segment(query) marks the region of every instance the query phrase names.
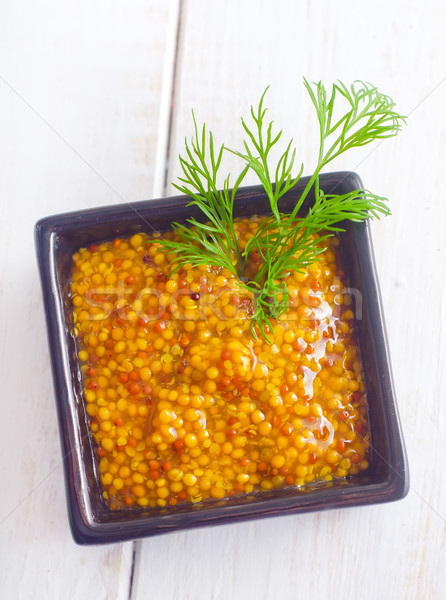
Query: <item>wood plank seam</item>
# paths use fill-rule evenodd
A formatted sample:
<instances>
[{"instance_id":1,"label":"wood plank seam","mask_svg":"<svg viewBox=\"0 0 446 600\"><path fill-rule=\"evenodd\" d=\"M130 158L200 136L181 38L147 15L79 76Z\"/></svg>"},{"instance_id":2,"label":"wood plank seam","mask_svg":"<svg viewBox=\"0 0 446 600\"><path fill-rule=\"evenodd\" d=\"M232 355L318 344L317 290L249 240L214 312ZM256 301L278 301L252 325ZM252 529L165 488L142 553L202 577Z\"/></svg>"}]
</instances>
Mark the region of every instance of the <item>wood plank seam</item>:
<instances>
[{"instance_id":1,"label":"wood plank seam","mask_svg":"<svg viewBox=\"0 0 446 600\"><path fill-rule=\"evenodd\" d=\"M153 188L152 193L152 197L157 198L165 196L167 192L168 162L171 145L174 102L176 86L179 45L181 34L181 22L183 7L183 0L175 0L170 11L167 32L166 54L164 63L158 138Z\"/></svg>"}]
</instances>

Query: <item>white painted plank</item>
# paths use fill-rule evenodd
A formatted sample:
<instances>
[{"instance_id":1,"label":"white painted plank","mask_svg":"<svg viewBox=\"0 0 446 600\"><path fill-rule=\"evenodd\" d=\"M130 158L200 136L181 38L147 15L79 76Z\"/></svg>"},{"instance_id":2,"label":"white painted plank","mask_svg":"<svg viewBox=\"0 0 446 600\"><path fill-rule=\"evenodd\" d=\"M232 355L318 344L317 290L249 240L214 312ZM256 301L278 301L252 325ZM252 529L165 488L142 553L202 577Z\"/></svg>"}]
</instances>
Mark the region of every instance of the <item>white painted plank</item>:
<instances>
[{"instance_id":1,"label":"white painted plank","mask_svg":"<svg viewBox=\"0 0 446 600\"><path fill-rule=\"evenodd\" d=\"M0 225L1 229L0 292L2 318L0 325L0 361L2 377L1 417L1 479L3 483L0 499L1 543L0 575L2 599L128 599L133 547L132 543L92 548L75 546L69 531L55 409L40 288L34 252L33 225L38 218L58 212L150 197L153 193L156 168L157 146L160 137L161 95L169 33L170 12L176 13L176 2L150 1L78 1L58 2L21 0L2 4L0 11L0 161L3 169L0 184Z\"/></svg>"},{"instance_id":2,"label":"white painted plank","mask_svg":"<svg viewBox=\"0 0 446 600\"><path fill-rule=\"evenodd\" d=\"M396 99L400 110L410 114L408 127L397 140L386 141L376 152L356 151L338 160L334 168L358 171L367 187L390 198L394 216L374 225L374 237L400 409L411 468L411 492L406 500L390 505L283 518L153 538L142 543L135 579L134 598L141 599L150 591L153 598L209 598L218 599L267 598L394 599L442 598L446 589L445 528L446 481L442 475L446 419L444 399L445 323L446 209L443 173L446 156L446 87L444 66L446 10L440 0L431 1L428 11L419 2L398 0L391 3L379 0L367 6L352 0L308 2L219 1L210 3L188 0L184 4L175 100L170 178L179 173L175 157L182 151L184 135L192 132L190 110L212 127L217 138L229 145L241 145L240 114L246 115L266 85L271 84L268 100L273 118L295 138L297 149L309 172L315 156L314 117L300 83L301 75L325 81L363 79L373 82ZM235 159L227 160L234 171Z\"/></svg>"}]
</instances>

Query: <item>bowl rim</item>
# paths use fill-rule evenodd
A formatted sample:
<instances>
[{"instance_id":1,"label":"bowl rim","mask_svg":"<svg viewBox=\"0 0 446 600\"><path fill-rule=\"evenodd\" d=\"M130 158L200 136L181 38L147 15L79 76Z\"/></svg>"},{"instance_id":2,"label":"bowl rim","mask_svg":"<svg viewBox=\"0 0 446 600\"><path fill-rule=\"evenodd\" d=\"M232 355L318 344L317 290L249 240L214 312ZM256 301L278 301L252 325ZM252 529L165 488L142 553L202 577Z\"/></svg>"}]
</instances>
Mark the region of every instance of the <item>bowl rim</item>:
<instances>
[{"instance_id":1,"label":"bowl rim","mask_svg":"<svg viewBox=\"0 0 446 600\"><path fill-rule=\"evenodd\" d=\"M78 544L90 544L119 542L166 532L263 517L393 501L405 497L409 488L408 465L396 402L386 333L369 223L346 223L346 228L354 241L368 304L373 349L381 394L386 443L388 447L388 470L381 479L367 483L350 482L346 485L332 485L322 490L312 489L310 494L296 490L294 494L272 496L263 491L259 500L242 503L220 503L217 508L210 504L200 511L193 504L188 511L158 511L146 516L140 511L137 518L119 518L113 510L113 519L96 514L92 511L81 450L83 441L79 437L76 409L77 400L72 390L73 362L68 353L66 328L63 311L63 302L56 262L65 251L63 240L89 228L110 228L120 224L118 229L130 228L148 213L174 213L172 220L178 220L178 212L190 213L186 206L190 199L186 195L166 198L81 210L49 216L39 220L35 227L35 243L43 297L61 442L68 511L72 534ZM354 172L334 172L320 175L320 186L327 191L342 193L356 189L364 189L361 179ZM261 186L251 186L238 189L236 207L265 199L265 192ZM302 177L293 193L295 198L308 181L309 177Z\"/></svg>"}]
</instances>

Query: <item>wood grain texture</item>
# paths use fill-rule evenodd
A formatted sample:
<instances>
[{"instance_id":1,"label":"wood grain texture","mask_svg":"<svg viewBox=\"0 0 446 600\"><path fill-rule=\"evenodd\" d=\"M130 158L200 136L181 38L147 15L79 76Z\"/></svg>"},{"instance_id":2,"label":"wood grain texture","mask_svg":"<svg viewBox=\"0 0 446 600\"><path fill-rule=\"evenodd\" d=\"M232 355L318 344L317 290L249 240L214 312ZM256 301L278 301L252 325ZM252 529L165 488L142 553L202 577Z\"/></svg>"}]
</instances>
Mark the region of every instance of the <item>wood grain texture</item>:
<instances>
[{"instance_id":1,"label":"wood grain texture","mask_svg":"<svg viewBox=\"0 0 446 600\"><path fill-rule=\"evenodd\" d=\"M165 167L170 181L178 174L177 155L182 151L184 136L192 132L191 109L211 126L218 140L240 146L240 119L269 83L268 105L277 124L295 138L297 152L310 172L315 157L315 120L300 81L303 74L313 80L368 79L393 96L409 118L408 128L395 140L384 142L376 152L354 152L333 164L333 169L357 170L367 187L390 198L394 216L374 225L374 239L400 411L410 461L411 490L407 499L395 504L281 518L168 535L138 542L131 600L271 599L275 598L441 600L446 590L446 483L443 475L444 431L446 426L445 383L446 259L446 185L442 173L446 159L445 6L441 0L433 0L427 9L413 0L377 1L366 6L353 0L290 1L156 0L69 2L17 0L0 8L0 155L3 172L0 181L1 252L0 257L0 363L3 377L0 475L5 487L0 497L1 597L8 599L127 599L130 587L133 544L79 548L72 542L67 523L57 429L43 315L31 230L37 218L51 213L172 193L164 184ZM181 13L180 34L176 49L177 21ZM236 160L228 159L228 168L235 172Z\"/></svg>"},{"instance_id":2,"label":"wood grain texture","mask_svg":"<svg viewBox=\"0 0 446 600\"><path fill-rule=\"evenodd\" d=\"M315 159L315 120L300 83L301 75L326 81L362 79L371 81L395 98L401 111L410 114L408 128L395 140L384 142L377 151L355 151L333 163L333 168L357 170L367 187L390 198L394 216L374 225L374 237L397 392L411 469L410 496L397 504L269 520L242 525L179 534L143 542L136 569L135 598L142 598L149 586L159 598L289 598L302 597L340 599L395 599L442 598L446 589L445 528L446 483L442 474L445 420L444 397L445 249L446 206L443 200L445 184L441 174L446 157L444 108L446 97L445 73L442 58L446 53L443 31L446 15L443 5L436 1L426 10L417 2L375 2L367 7L354 1L328 2L201 2L189 0L184 3L175 102L170 179L179 174L175 156L183 149L184 133L192 133L190 109L210 126L218 139L230 145L241 145L240 114L245 115L267 84L272 84L267 98L273 118L293 136L308 173ZM235 171L236 160L228 159L228 168Z\"/></svg>"},{"instance_id":3,"label":"wood grain texture","mask_svg":"<svg viewBox=\"0 0 446 600\"><path fill-rule=\"evenodd\" d=\"M2 4L0 11L0 155L2 170L0 185L1 243L0 272L1 331L0 336L0 362L3 381L1 399L1 476L3 483L0 499L0 583L2 599L128 599L132 564L133 543L85 549L74 545L68 525L55 409L40 288L34 255L33 226L38 218L63 211L149 197L153 194L169 19L174 3L134 1L130 9L125 2L33 2L22 0Z\"/></svg>"}]
</instances>

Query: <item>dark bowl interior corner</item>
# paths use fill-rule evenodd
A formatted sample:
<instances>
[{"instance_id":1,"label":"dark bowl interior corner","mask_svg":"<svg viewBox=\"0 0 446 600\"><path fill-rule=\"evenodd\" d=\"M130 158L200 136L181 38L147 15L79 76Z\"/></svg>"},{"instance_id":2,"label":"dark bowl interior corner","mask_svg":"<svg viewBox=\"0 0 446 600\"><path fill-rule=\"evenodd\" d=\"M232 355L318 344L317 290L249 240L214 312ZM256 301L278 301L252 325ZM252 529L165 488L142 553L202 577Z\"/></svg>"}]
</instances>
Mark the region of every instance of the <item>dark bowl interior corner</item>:
<instances>
[{"instance_id":1,"label":"dark bowl interior corner","mask_svg":"<svg viewBox=\"0 0 446 600\"><path fill-rule=\"evenodd\" d=\"M366 380L372 441L372 461L367 473L348 480L308 486L304 491L278 490L240 498L172 509L110 511L102 500L93 454L94 447L82 398L82 388L74 341L69 332L72 326L69 293L72 255L79 247L143 231L168 229L172 220L181 221L192 215L199 217L199 212L186 207L187 201L184 196L120 205L53 216L40 220L36 226L36 246L44 300L63 457L69 516L74 539L79 543L102 543L132 539L169 531L268 516L390 501L404 497L409 487L408 468L395 399L381 303L368 224L345 223L346 231L340 235L349 286L352 290L358 336ZM267 200L258 186L240 189L237 198L237 216L267 213ZM355 173L339 172L321 176L321 187L327 192L345 193L364 187ZM303 177L297 189L283 198L284 210L295 202L308 180Z\"/></svg>"}]
</instances>

